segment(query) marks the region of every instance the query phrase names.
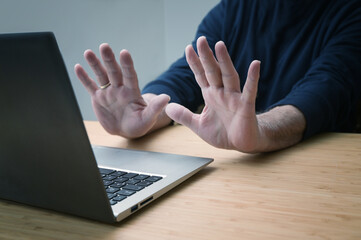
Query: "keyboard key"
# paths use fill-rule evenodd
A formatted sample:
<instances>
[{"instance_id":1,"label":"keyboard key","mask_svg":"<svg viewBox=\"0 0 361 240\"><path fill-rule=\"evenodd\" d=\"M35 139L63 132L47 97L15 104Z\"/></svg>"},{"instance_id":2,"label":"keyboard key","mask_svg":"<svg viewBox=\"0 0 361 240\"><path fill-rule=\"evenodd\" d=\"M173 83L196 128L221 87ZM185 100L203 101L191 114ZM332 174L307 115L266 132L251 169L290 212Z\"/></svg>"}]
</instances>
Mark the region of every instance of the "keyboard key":
<instances>
[{"instance_id":1,"label":"keyboard key","mask_svg":"<svg viewBox=\"0 0 361 240\"><path fill-rule=\"evenodd\" d=\"M107 193L108 198L110 199L118 195L115 195L117 194L112 193Z\"/></svg>"},{"instance_id":2,"label":"keyboard key","mask_svg":"<svg viewBox=\"0 0 361 240\"><path fill-rule=\"evenodd\" d=\"M162 180L162 177L156 176L152 176L148 178L147 177L147 181L155 182L160 180L161 178Z\"/></svg>"},{"instance_id":3,"label":"keyboard key","mask_svg":"<svg viewBox=\"0 0 361 240\"><path fill-rule=\"evenodd\" d=\"M127 181L126 180L126 184L129 184L134 185L140 182L140 180L130 179Z\"/></svg>"},{"instance_id":4,"label":"keyboard key","mask_svg":"<svg viewBox=\"0 0 361 240\"><path fill-rule=\"evenodd\" d=\"M119 195L115 197L111 200L117 201L118 201L118 202L123 200L126 199L126 196Z\"/></svg>"},{"instance_id":5,"label":"keyboard key","mask_svg":"<svg viewBox=\"0 0 361 240\"><path fill-rule=\"evenodd\" d=\"M135 177L139 175L135 173L128 173L126 174L121 177L126 178L130 179Z\"/></svg>"},{"instance_id":6,"label":"keyboard key","mask_svg":"<svg viewBox=\"0 0 361 240\"><path fill-rule=\"evenodd\" d=\"M120 188L109 187L106 189L107 194L108 193L114 193L120 190L118 189Z\"/></svg>"},{"instance_id":7,"label":"keyboard key","mask_svg":"<svg viewBox=\"0 0 361 240\"><path fill-rule=\"evenodd\" d=\"M129 196L135 193L136 191L129 190L125 189L123 189L119 191L118 190L117 194L127 196Z\"/></svg>"},{"instance_id":8,"label":"keyboard key","mask_svg":"<svg viewBox=\"0 0 361 240\"><path fill-rule=\"evenodd\" d=\"M113 173L110 175L118 177L123 175L127 174L127 172L121 171L117 171Z\"/></svg>"},{"instance_id":9,"label":"keyboard key","mask_svg":"<svg viewBox=\"0 0 361 240\"><path fill-rule=\"evenodd\" d=\"M107 175L103 177L103 180L111 181L117 178L116 176L108 175Z\"/></svg>"},{"instance_id":10,"label":"keyboard key","mask_svg":"<svg viewBox=\"0 0 361 240\"><path fill-rule=\"evenodd\" d=\"M135 185L127 185L122 188L128 190L138 191L142 190L144 187L143 186Z\"/></svg>"},{"instance_id":11,"label":"keyboard key","mask_svg":"<svg viewBox=\"0 0 361 240\"><path fill-rule=\"evenodd\" d=\"M113 182L113 184L109 186L116 188L121 188L126 185L125 183L117 182Z\"/></svg>"},{"instance_id":12,"label":"keyboard key","mask_svg":"<svg viewBox=\"0 0 361 240\"><path fill-rule=\"evenodd\" d=\"M118 202L111 199L110 202L111 205L114 205L118 203Z\"/></svg>"},{"instance_id":13,"label":"keyboard key","mask_svg":"<svg viewBox=\"0 0 361 240\"><path fill-rule=\"evenodd\" d=\"M99 168L100 173L106 175L110 174L116 171L114 170L102 168Z\"/></svg>"},{"instance_id":14,"label":"keyboard key","mask_svg":"<svg viewBox=\"0 0 361 240\"><path fill-rule=\"evenodd\" d=\"M115 183L116 182L122 183L127 181L130 179L121 177L119 178L114 179Z\"/></svg>"},{"instance_id":15,"label":"keyboard key","mask_svg":"<svg viewBox=\"0 0 361 240\"><path fill-rule=\"evenodd\" d=\"M139 174L141 175L139 175L135 177L134 178L134 179L139 180L143 180L149 177L149 175Z\"/></svg>"},{"instance_id":16,"label":"keyboard key","mask_svg":"<svg viewBox=\"0 0 361 240\"><path fill-rule=\"evenodd\" d=\"M146 187L152 184L154 182L146 181L142 181L136 184L137 185Z\"/></svg>"},{"instance_id":17,"label":"keyboard key","mask_svg":"<svg viewBox=\"0 0 361 240\"><path fill-rule=\"evenodd\" d=\"M113 181L103 180L103 184L106 186L108 186L114 183Z\"/></svg>"}]
</instances>

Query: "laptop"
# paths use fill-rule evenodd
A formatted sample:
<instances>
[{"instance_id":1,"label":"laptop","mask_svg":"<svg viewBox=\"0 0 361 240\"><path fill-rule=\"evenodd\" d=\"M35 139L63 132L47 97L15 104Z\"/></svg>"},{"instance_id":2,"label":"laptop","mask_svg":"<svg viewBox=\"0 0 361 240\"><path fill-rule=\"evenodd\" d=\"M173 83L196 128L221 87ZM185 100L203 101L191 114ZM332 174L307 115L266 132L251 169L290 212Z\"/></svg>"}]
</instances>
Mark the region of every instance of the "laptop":
<instances>
[{"instance_id":1,"label":"laptop","mask_svg":"<svg viewBox=\"0 0 361 240\"><path fill-rule=\"evenodd\" d=\"M20 203L105 222L117 222L138 211L212 162L213 159L153 152L94 146L90 144L66 68L53 33L52 32L33 33L0 34L0 107L1 111L0 124L0 198Z\"/></svg>"}]
</instances>

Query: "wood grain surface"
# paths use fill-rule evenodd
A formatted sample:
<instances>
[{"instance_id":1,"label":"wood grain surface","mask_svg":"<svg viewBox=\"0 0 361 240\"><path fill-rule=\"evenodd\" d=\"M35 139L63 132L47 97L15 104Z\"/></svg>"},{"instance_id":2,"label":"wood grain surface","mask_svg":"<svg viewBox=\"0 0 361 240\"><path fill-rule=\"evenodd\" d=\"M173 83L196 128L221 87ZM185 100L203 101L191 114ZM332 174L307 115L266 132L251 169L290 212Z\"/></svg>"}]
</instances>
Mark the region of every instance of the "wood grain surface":
<instances>
[{"instance_id":1,"label":"wood grain surface","mask_svg":"<svg viewBox=\"0 0 361 240\"><path fill-rule=\"evenodd\" d=\"M343 239L361 239L361 135L357 134L329 133L320 135L288 149L266 154L248 154L215 148L202 141L198 136L183 126L177 125L158 131L146 137L132 141L107 134L97 122L85 122L91 143L99 145L163 152L214 158L214 162L206 168L159 199L120 223L114 224L106 224L55 212L31 207L11 202L0 200L0 239L218 239Z\"/></svg>"}]
</instances>

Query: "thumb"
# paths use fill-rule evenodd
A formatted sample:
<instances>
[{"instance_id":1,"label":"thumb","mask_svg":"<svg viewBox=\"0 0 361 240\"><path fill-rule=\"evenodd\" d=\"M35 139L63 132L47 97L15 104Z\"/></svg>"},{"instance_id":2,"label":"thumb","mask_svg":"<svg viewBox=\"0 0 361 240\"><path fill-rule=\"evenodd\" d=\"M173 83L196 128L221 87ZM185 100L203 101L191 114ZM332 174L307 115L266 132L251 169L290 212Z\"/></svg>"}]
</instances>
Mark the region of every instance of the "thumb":
<instances>
[{"instance_id":1,"label":"thumb","mask_svg":"<svg viewBox=\"0 0 361 240\"><path fill-rule=\"evenodd\" d=\"M170 101L170 97L169 96L165 94L162 94L152 98L148 104L148 106L145 111L144 114L146 118L153 118L158 116L162 111L168 103Z\"/></svg>"},{"instance_id":2,"label":"thumb","mask_svg":"<svg viewBox=\"0 0 361 240\"><path fill-rule=\"evenodd\" d=\"M196 114L194 114L189 110L181 105L175 103L172 103L168 104L165 110L168 116L176 122L186 126L192 130L194 131L197 129L198 125L198 119Z\"/></svg>"}]
</instances>

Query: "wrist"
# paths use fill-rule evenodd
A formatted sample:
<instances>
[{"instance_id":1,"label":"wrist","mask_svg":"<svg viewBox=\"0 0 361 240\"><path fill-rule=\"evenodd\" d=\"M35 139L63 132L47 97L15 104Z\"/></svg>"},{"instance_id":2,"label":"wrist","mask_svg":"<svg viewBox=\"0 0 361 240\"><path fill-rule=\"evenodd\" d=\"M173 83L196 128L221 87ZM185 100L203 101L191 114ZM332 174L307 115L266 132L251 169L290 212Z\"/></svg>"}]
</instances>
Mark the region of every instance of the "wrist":
<instances>
[{"instance_id":1,"label":"wrist","mask_svg":"<svg viewBox=\"0 0 361 240\"><path fill-rule=\"evenodd\" d=\"M276 107L267 112L257 115L257 119L259 128L259 148L260 152L266 152L273 151L288 147L297 143L302 140L303 133L306 127L306 121L304 117L302 112L295 107L290 105L283 105L285 106Z\"/></svg>"}]
</instances>

